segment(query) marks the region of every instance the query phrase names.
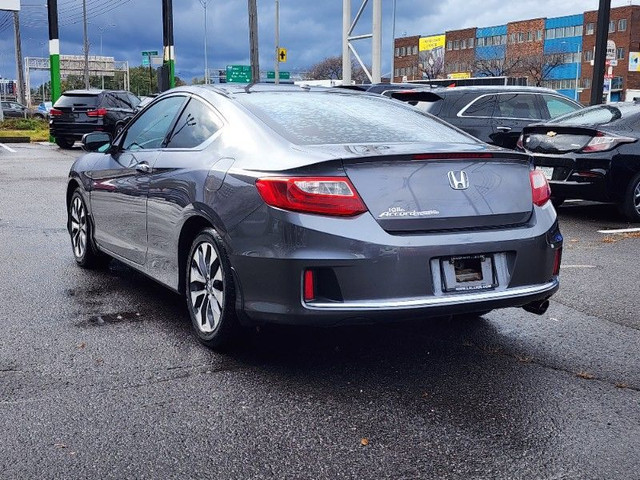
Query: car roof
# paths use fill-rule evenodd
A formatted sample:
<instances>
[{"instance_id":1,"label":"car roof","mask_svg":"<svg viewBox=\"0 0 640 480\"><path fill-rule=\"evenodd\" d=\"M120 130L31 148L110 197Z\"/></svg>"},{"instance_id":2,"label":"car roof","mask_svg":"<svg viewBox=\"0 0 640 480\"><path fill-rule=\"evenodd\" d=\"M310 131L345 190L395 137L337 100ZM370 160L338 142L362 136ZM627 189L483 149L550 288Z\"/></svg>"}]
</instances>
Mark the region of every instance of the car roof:
<instances>
[{"instance_id":1,"label":"car roof","mask_svg":"<svg viewBox=\"0 0 640 480\"><path fill-rule=\"evenodd\" d=\"M460 93L514 93L518 92L525 93L548 93L557 94L558 92L552 89L544 87L526 86L480 86L466 86L444 87L437 88L439 93L453 92ZM432 89L435 87L425 84L414 84L415 88L426 89Z\"/></svg>"},{"instance_id":2,"label":"car roof","mask_svg":"<svg viewBox=\"0 0 640 480\"><path fill-rule=\"evenodd\" d=\"M75 90L69 90L62 93L62 95L97 95L105 92L130 93L124 90L119 90L85 89L77 89Z\"/></svg>"}]
</instances>

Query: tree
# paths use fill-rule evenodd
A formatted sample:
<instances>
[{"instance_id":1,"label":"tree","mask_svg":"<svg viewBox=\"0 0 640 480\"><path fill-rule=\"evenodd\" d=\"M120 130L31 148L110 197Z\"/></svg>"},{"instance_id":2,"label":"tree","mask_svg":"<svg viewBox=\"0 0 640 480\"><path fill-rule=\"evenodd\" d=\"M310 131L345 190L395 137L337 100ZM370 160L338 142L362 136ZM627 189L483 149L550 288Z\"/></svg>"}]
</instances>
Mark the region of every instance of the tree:
<instances>
[{"instance_id":1,"label":"tree","mask_svg":"<svg viewBox=\"0 0 640 480\"><path fill-rule=\"evenodd\" d=\"M550 78L551 74L556 68L565 63L565 55L561 53L551 53L549 54L544 54L534 55L522 58L520 62L520 70L537 86L542 86L544 82Z\"/></svg>"},{"instance_id":2,"label":"tree","mask_svg":"<svg viewBox=\"0 0 640 480\"><path fill-rule=\"evenodd\" d=\"M490 54L483 58L478 58L473 62L472 67L475 76L495 77L508 76L515 76L521 69L521 58L512 56L507 58L503 57L497 50L494 54Z\"/></svg>"},{"instance_id":3,"label":"tree","mask_svg":"<svg viewBox=\"0 0 640 480\"><path fill-rule=\"evenodd\" d=\"M309 80L334 80L343 78L342 65L342 56L335 56L333 57L328 57L312 66L307 76ZM369 83L369 78L362 67L353 59L351 60L352 80L356 83Z\"/></svg>"},{"instance_id":4,"label":"tree","mask_svg":"<svg viewBox=\"0 0 640 480\"><path fill-rule=\"evenodd\" d=\"M435 79L444 76L445 69L444 60L444 47L438 47L431 50L421 51L419 54L419 68L422 76L431 79Z\"/></svg>"}]
</instances>

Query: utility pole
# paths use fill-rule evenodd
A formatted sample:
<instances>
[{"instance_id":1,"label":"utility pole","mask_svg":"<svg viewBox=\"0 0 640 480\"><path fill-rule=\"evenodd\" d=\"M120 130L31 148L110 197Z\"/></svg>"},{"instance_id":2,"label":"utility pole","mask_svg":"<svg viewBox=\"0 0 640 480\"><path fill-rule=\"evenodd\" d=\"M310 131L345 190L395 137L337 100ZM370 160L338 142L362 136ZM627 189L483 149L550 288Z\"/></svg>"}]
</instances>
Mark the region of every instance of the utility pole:
<instances>
[{"instance_id":1,"label":"utility pole","mask_svg":"<svg viewBox=\"0 0 640 480\"><path fill-rule=\"evenodd\" d=\"M343 0L343 28L342 39L343 43L342 54L342 77L343 85L350 85L351 83L352 72L351 65L351 57L349 45L349 37L351 29L351 0Z\"/></svg>"},{"instance_id":2,"label":"utility pole","mask_svg":"<svg viewBox=\"0 0 640 480\"><path fill-rule=\"evenodd\" d=\"M391 68L390 79L390 83L394 83L395 73L395 38L396 16L396 0L393 0L392 21L392 33L391 37L392 37L391 41L392 45L391 52L391 63L390 61Z\"/></svg>"},{"instance_id":3,"label":"utility pole","mask_svg":"<svg viewBox=\"0 0 640 480\"><path fill-rule=\"evenodd\" d=\"M382 37L382 0L373 0L372 43L372 69L371 73L372 77L372 83L381 83L381 59Z\"/></svg>"},{"instance_id":4,"label":"utility pole","mask_svg":"<svg viewBox=\"0 0 640 480\"><path fill-rule=\"evenodd\" d=\"M209 84L208 60L207 47L208 42L207 39L207 8L209 0L199 0L204 10L204 69L205 73L204 78L204 83Z\"/></svg>"},{"instance_id":5,"label":"utility pole","mask_svg":"<svg viewBox=\"0 0 640 480\"><path fill-rule=\"evenodd\" d=\"M162 0L163 24L163 52L164 64L163 66L166 70L169 77L168 81L169 88L175 88L175 58L174 43L173 20L173 15L172 0Z\"/></svg>"},{"instance_id":6,"label":"utility pole","mask_svg":"<svg viewBox=\"0 0 640 480\"><path fill-rule=\"evenodd\" d=\"M252 83L258 83L260 80L259 59L258 42L257 8L256 0L248 0L249 24L250 50L251 67L252 79Z\"/></svg>"},{"instance_id":7,"label":"utility pole","mask_svg":"<svg viewBox=\"0 0 640 480\"><path fill-rule=\"evenodd\" d=\"M13 11L15 35L16 61L18 90L17 93L17 99L19 103L24 104L25 102L25 92L24 71L22 53L20 32L19 11Z\"/></svg>"},{"instance_id":8,"label":"utility pole","mask_svg":"<svg viewBox=\"0 0 640 480\"><path fill-rule=\"evenodd\" d=\"M275 85L279 85L279 65L280 61L279 54L279 0L275 0L275 70L275 76L274 81Z\"/></svg>"},{"instance_id":9,"label":"utility pole","mask_svg":"<svg viewBox=\"0 0 640 480\"><path fill-rule=\"evenodd\" d=\"M83 9L83 21L84 43L84 67L85 87L87 90L90 89L89 68L89 51L88 32L87 17L86 0L84 0L82 5Z\"/></svg>"},{"instance_id":10,"label":"utility pole","mask_svg":"<svg viewBox=\"0 0 640 480\"><path fill-rule=\"evenodd\" d=\"M609 28L611 0L600 0L599 4L598 17L596 29L596 40L593 72L590 105L597 105L602 103L606 57L607 43Z\"/></svg>"}]
</instances>

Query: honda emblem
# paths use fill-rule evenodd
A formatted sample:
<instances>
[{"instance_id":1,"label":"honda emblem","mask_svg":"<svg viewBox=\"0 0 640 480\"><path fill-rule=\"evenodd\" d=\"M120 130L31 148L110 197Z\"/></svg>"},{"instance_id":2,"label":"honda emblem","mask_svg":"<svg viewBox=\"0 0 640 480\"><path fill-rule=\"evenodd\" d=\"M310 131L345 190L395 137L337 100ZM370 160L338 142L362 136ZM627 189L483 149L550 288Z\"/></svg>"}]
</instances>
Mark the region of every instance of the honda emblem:
<instances>
[{"instance_id":1,"label":"honda emblem","mask_svg":"<svg viewBox=\"0 0 640 480\"><path fill-rule=\"evenodd\" d=\"M463 190L469 188L468 174L464 171L448 171L448 177L451 188L458 190Z\"/></svg>"}]
</instances>

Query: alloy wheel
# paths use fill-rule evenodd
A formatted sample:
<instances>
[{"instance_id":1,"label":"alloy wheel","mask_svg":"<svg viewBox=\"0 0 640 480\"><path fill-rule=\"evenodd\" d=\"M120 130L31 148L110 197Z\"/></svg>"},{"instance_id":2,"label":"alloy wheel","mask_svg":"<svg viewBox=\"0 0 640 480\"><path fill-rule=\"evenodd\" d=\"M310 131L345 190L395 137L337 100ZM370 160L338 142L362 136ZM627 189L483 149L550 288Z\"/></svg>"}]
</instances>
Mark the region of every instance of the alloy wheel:
<instances>
[{"instance_id":1,"label":"alloy wheel","mask_svg":"<svg viewBox=\"0 0 640 480\"><path fill-rule=\"evenodd\" d=\"M635 186L635 188L633 194L633 205L637 214L640 215L640 181L638 181Z\"/></svg>"},{"instance_id":2,"label":"alloy wheel","mask_svg":"<svg viewBox=\"0 0 640 480\"><path fill-rule=\"evenodd\" d=\"M83 257L87 249L87 221L86 210L81 198L75 197L72 203L70 211L71 237L74 254L79 259Z\"/></svg>"},{"instance_id":3,"label":"alloy wheel","mask_svg":"<svg viewBox=\"0 0 640 480\"><path fill-rule=\"evenodd\" d=\"M190 307L199 329L202 333L212 333L220 323L224 306L224 288L222 266L214 246L208 242L201 242L194 251L190 260L189 279Z\"/></svg>"}]
</instances>

